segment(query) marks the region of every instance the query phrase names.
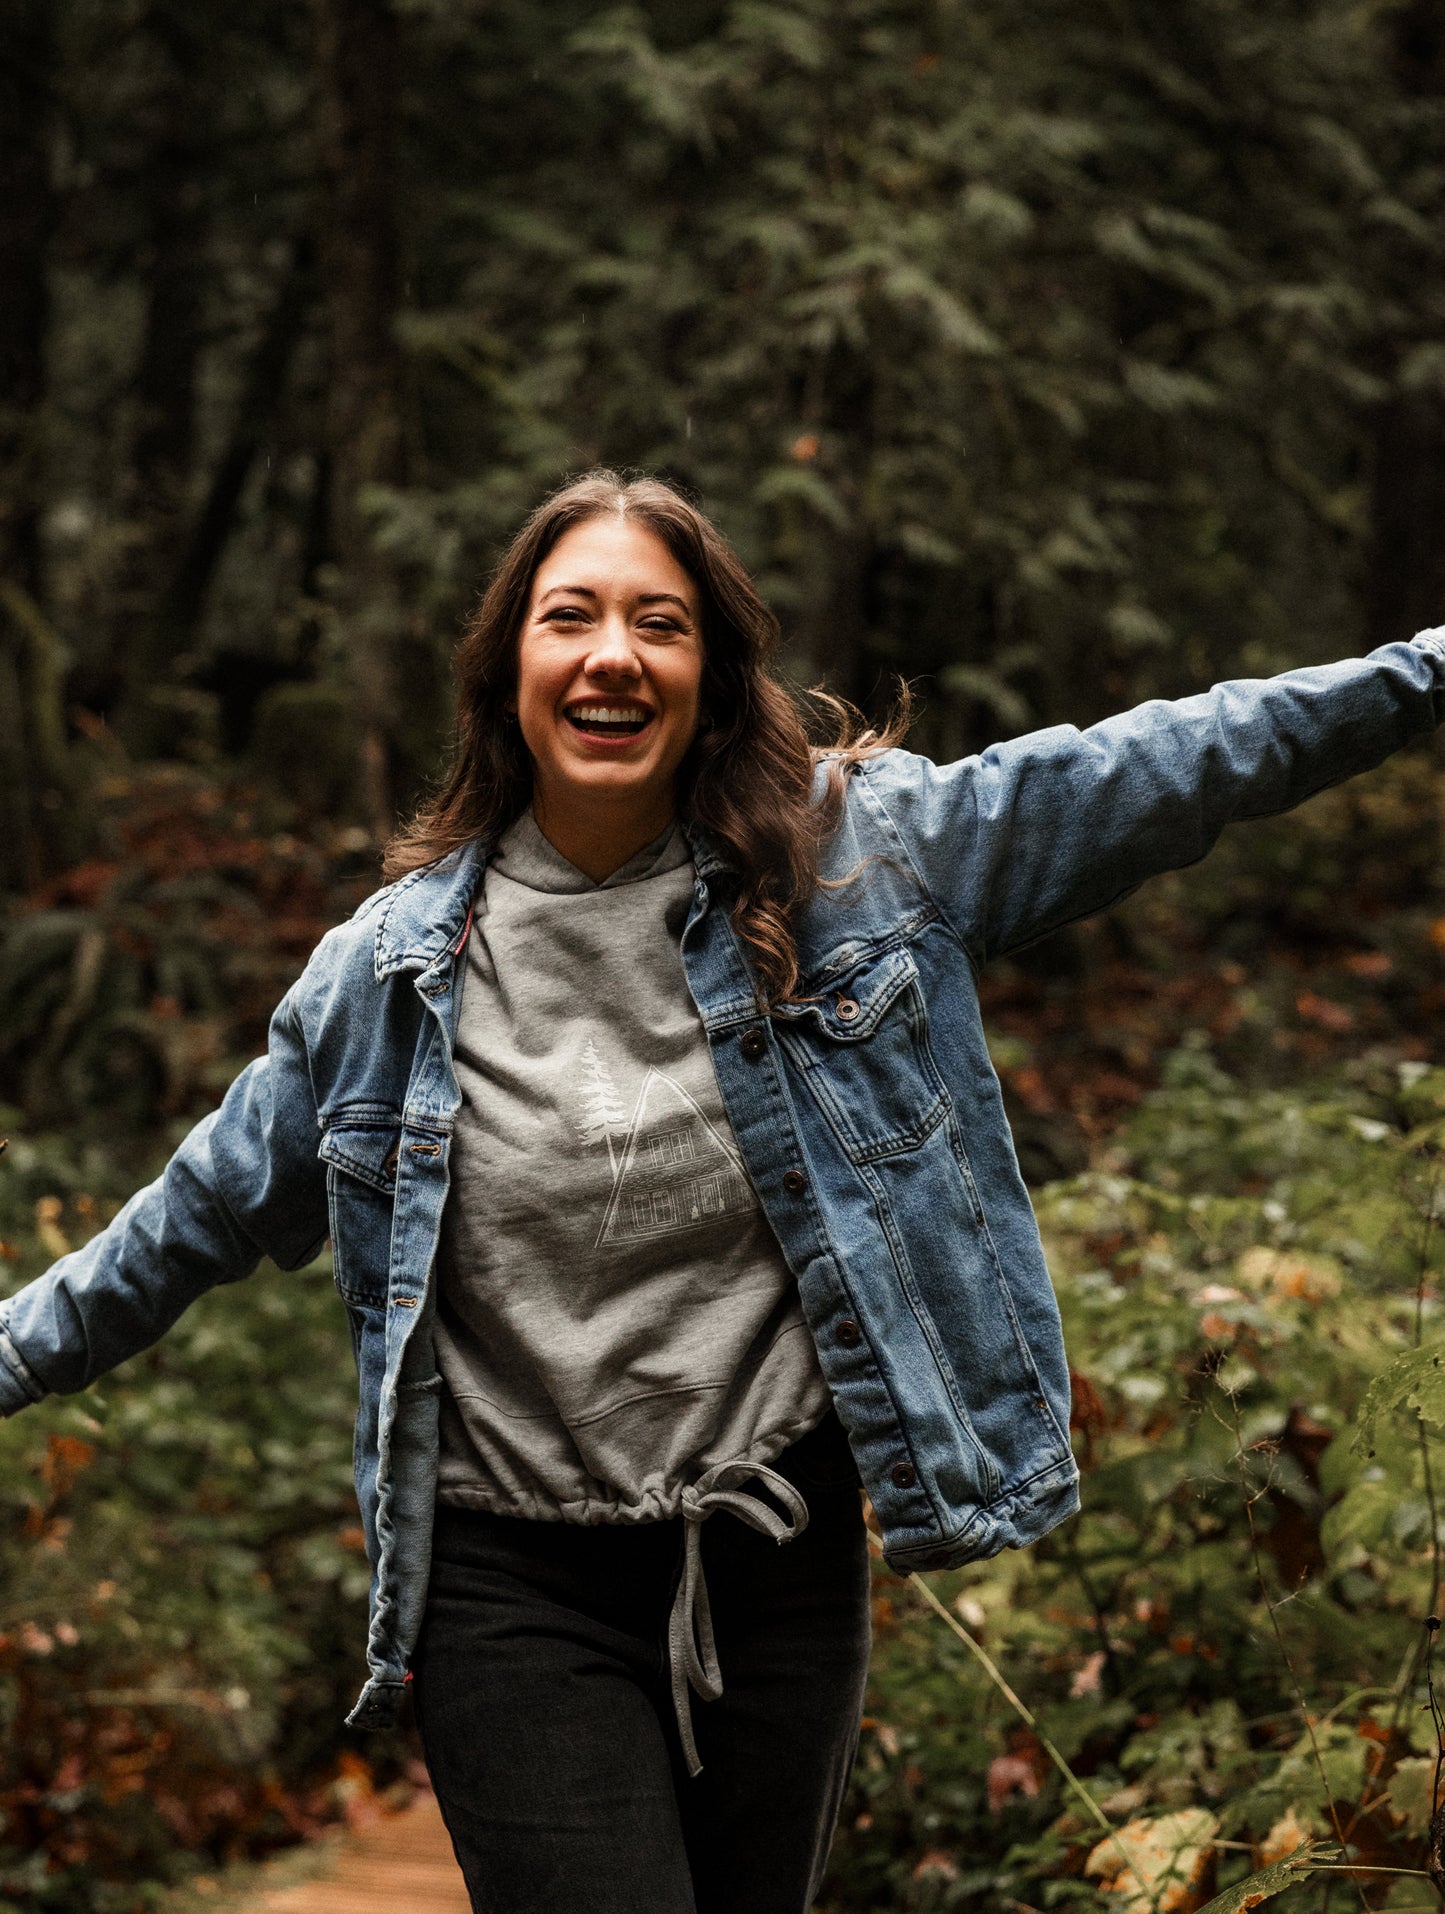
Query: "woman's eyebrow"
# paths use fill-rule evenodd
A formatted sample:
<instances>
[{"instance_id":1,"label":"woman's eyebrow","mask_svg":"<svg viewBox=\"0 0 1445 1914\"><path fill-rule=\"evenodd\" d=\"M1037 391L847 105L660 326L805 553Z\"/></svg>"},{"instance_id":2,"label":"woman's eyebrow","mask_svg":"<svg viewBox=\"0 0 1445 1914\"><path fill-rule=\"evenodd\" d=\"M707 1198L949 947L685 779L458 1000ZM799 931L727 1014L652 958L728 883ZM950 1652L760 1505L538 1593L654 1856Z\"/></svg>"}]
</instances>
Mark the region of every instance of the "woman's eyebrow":
<instances>
[{"instance_id":1,"label":"woman's eyebrow","mask_svg":"<svg viewBox=\"0 0 1445 1914\"><path fill-rule=\"evenodd\" d=\"M562 584L548 589L537 602L541 605L558 593L578 595L594 600L599 596L593 589L585 586ZM691 618L692 614L684 599L674 594L663 592L639 594L639 604L652 604L664 602L675 605Z\"/></svg>"}]
</instances>

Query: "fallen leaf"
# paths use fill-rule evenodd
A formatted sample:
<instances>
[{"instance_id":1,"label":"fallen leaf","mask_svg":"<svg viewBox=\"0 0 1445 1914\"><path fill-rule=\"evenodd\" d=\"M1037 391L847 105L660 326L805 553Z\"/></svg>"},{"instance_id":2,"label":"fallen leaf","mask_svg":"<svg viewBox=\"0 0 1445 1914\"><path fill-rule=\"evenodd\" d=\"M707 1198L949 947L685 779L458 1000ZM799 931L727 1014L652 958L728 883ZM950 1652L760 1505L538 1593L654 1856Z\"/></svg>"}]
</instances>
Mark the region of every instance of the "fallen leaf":
<instances>
[{"instance_id":1,"label":"fallen leaf","mask_svg":"<svg viewBox=\"0 0 1445 1914\"><path fill-rule=\"evenodd\" d=\"M1004 1754L994 1758L988 1765L986 1782L989 1811L995 1815L999 1814L1009 1799L1017 1792L1030 1799L1036 1798L1039 1791L1039 1784L1032 1765L1026 1757L1016 1754Z\"/></svg>"},{"instance_id":2,"label":"fallen leaf","mask_svg":"<svg viewBox=\"0 0 1445 1914\"><path fill-rule=\"evenodd\" d=\"M1296 999L1296 1009L1300 1017L1334 1033L1341 1033L1352 1028L1355 1022L1354 1013L1346 1007L1308 990L1300 992Z\"/></svg>"},{"instance_id":3,"label":"fallen leaf","mask_svg":"<svg viewBox=\"0 0 1445 1914\"><path fill-rule=\"evenodd\" d=\"M1388 1783L1387 1796L1392 1815L1416 1832L1424 1832L1428 1826L1433 1808L1434 1783L1436 1760L1434 1756L1407 1757L1398 1762Z\"/></svg>"},{"instance_id":4,"label":"fallen leaf","mask_svg":"<svg viewBox=\"0 0 1445 1914\"><path fill-rule=\"evenodd\" d=\"M1261 1866L1267 1868L1296 1852L1311 1840L1310 1832L1298 1819L1295 1808L1292 1804L1283 1815L1273 1824L1260 1846L1258 1857Z\"/></svg>"},{"instance_id":5,"label":"fallen leaf","mask_svg":"<svg viewBox=\"0 0 1445 1914\"><path fill-rule=\"evenodd\" d=\"M1202 1878L1210 1856L1210 1846L1219 1826L1217 1818L1207 1810L1192 1808L1154 1817L1136 1817L1096 1846L1087 1859L1084 1872L1099 1876L1106 1891L1115 1896L1121 1914L1167 1914L1184 1907Z\"/></svg>"},{"instance_id":6,"label":"fallen leaf","mask_svg":"<svg viewBox=\"0 0 1445 1914\"><path fill-rule=\"evenodd\" d=\"M916 1881L932 1876L953 1881L958 1877L959 1870L951 1855L946 1850L930 1849L924 1853L912 1871L912 1879Z\"/></svg>"},{"instance_id":7,"label":"fallen leaf","mask_svg":"<svg viewBox=\"0 0 1445 1914\"><path fill-rule=\"evenodd\" d=\"M1103 1650L1096 1650L1089 1654L1073 1676L1069 1691L1071 1700L1100 1693L1102 1671L1106 1658Z\"/></svg>"}]
</instances>

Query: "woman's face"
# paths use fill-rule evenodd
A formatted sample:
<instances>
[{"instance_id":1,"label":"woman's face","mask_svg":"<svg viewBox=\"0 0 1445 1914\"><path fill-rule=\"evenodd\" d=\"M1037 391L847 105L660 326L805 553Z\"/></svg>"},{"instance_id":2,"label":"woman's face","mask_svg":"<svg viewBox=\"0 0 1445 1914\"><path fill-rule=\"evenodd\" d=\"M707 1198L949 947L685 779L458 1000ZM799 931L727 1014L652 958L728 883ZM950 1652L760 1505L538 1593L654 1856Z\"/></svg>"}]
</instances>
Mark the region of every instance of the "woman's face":
<instances>
[{"instance_id":1,"label":"woman's face","mask_svg":"<svg viewBox=\"0 0 1445 1914\"><path fill-rule=\"evenodd\" d=\"M602 811L656 821L659 831L672 815L676 772L698 728L703 657L700 593L658 535L635 522L608 515L573 526L560 538L535 575L517 646L516 716L533 763L538 816L587 815Z\"/></svg>"}]
</instances>

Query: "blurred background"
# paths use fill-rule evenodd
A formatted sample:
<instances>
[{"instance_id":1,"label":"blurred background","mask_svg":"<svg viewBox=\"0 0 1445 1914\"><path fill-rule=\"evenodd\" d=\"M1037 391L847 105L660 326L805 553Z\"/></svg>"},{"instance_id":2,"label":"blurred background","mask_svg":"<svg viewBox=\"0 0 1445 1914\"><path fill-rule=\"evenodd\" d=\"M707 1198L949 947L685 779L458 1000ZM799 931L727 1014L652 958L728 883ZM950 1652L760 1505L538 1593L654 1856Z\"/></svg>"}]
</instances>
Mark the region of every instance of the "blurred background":
<instances>
[{"instance_id":1,"label":"blurred background","mask_svg":"<svg viewBox=\"0 0 1445 1914\"><path fill-rule=\"evenodd\" d=\"M922 694L914 747L948 760L1020 731L1372 648L1445 618L1445 15L1431 0L712 0L309 0L9 0L0 12L0 1135L0 1280L16 1286L97 1228L262 1045L267 1016L323 931L376 886L379 845L444 762L455 636L503 543L547 488L599 460L679 481L718 519L784 621L786 672L881 710L899 673ZM1070 1322L1086 1516L1032 1555L941 1579L1120 1824L1184 1829L1170 1908L1187 1908L1298 1830L1348 1832L1357 1857L1418 1867L1434 1741L1419 1738L1420 1623L1441 1582L1429 1439L1445 1403L1388 1380L1432 1330L1445 969L1442 760L1427 744L989 976L989 1033ZM0 1909L131 1910L190 1872L283 1845L405 1781L416 1748L339 1732L358 1675L366 1569L349 1489L350 1350L325 1267L206 1299L167 1343L91 1393L0 1428ZM1136 1906L1101 1863L1035 1739L900 1583L878 1596L878 1693L829 1879L827 1908ZM1337 1891L1371 1906L1424 1903L1423 1880L1362 1875ZM1396 1446L1350 1447L1370 1388ZM1302 1695L1331 1723L1299 1759Z\"/></svg>"},{"instance_id":2,"label":"blurred background","mask_svg":"<svg viewBox=\"0 0 1445 1914\"><path fill-rule=\"evenodd\" d=\"M298 800L380 831L437 767L454 634L498 547L545 488L596 460L660 472L695 489L733 538L787 624L790 670L867 702L895 670L925 681L927 745L948 757L1030 724L1088 720L1138 697L1361 649L1439 620L1445 596L1445 343L1441 343L1441 21L1433 5L713 5L622 7L318 0L312 7L15 0L6 10L0 362L4 366L3 883L21 891L90 847L94 774L109 752L207 766L244 762Z\"/></svg>"}]
</instances>

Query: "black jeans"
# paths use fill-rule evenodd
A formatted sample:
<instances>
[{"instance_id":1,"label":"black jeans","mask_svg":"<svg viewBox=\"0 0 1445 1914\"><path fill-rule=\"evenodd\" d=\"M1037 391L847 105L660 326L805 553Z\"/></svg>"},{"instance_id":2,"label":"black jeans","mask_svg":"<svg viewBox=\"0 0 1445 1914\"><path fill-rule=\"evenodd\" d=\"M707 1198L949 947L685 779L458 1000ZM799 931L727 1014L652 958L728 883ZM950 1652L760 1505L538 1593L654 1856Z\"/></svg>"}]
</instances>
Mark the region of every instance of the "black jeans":
<instances>
[{"instance_id":1,"label":"black jeans","mask_svg":"<svg viewBox=\"0 0 1445 1914\"><path fill-rule=\"evenodd\" d=\"M477 1914L807 1914L820 1879L859 1735L870 1639L869 1570L857 1474L835 1412L771 1465L801 1490L810 1511L804 1534L780 1546L722 1510L702 1524L701 1545L724 1691L716 1702L690 1696L702 1774L687 1776L668 1683L666 1623L682 1559L682 1519L633 1526L551 1523L438 1507L427 1610L413 1663L416 1712L428 1767Z\"/></svg>"}]
</instances>

